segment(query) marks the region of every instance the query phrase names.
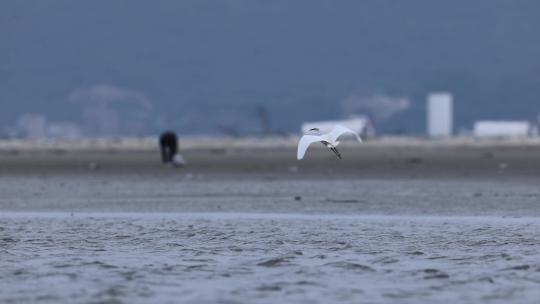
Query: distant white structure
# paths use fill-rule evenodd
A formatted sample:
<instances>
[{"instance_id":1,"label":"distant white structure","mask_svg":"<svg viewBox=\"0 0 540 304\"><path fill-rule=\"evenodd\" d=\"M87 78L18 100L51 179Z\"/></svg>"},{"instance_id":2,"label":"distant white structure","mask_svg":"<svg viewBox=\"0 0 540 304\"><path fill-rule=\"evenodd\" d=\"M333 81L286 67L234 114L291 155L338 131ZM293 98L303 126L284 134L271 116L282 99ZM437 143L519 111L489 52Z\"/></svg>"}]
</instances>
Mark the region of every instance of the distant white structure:
<instances>
[{"instance_id":1,"label":"distant white structure","mask_svg":"<svg viewBox=\"0 0 540 304\"><path fill-rule=\"evenodd\" d=\"M444 92L439 93L432 93L428 95L427 110L427 123L428 135L434 137L443 137L452 135L453 123L453 98L452 94Z\"/></svg>"},{"instance_id":2,"label":"distant white structure","mask_svg":"<svg viewBox=\"0 0 540 304\"><path fill-rule=\"evenodd\" d=\"M371 120L368 116L362 115L356 115L358 116L353 116L349 119L341 120L329 121L307 122L302 124L301 129L302 133L305 133L311 129L315 128L319 129L321 133L328 133L333 130L336 125L342 125L350 129L362 137L370 137L375 135L375 129Z\"/></svg>"},{"instance_id":3,"label":"distant white structure","mask_svg":"<svg viewBox=\"0 0 540 304\"><path fill-rule=\"evenodd\" d=\"M15 128L17 133L26 138L31 139L37 139L44 138L46 134L46 127L47 123L45 115L32 113L27 113L20 116L18 120Z\"/></svg>"},{"instance_id":4,"label":"distant white structure","mask_svg":"<svg viewBox=\"0 0 540 304\"><path fill-rule=\"evenodd\" d=\"M477 121L474 125L473 131L473 135L477 137L524 137L533 135L534 131L534 125L528 121Z\"/></svg>"},{"instance_id":5,"label":"distant white structure","mask_svg":"<svg viewBox=\"0 0 540 304\"><path fill-rule=\"evenodd\" d=\"M154 115L152 114L153 106L150 100L146 97L144 93L133 89L121 87L109 84L97 84L89 87L74 90L68 98L69 102L80 105L82 109L82 130L84 136L100 137L137 136L144 133L152 123Z\"/></svg>"},{"instance_id":6,"label":"distant white structure","mask_svg":"<svg viewBox=\"0 0 540 304\"><path fill-rule=\"evenodd\" d=\"M30 139L76 139L81 137L81 130L76 124L68 122L52 122L48 121L46 116L42 114L29 113L21 115L15 127L10 129L13 136Z\"/></svg>"},{"instance_id":7,"label":"distant white structure","mask_svg":"<svg viewBox=\"0 0 540 304\"><path fill-rule=\"evenodd\" d=\"M46 137L50 139L63 139L72 140L76 139L81 138L82 134L81 130L76 124L68 122L53 122L47 124L46 133Z\"/></svg>"}]
</instances>

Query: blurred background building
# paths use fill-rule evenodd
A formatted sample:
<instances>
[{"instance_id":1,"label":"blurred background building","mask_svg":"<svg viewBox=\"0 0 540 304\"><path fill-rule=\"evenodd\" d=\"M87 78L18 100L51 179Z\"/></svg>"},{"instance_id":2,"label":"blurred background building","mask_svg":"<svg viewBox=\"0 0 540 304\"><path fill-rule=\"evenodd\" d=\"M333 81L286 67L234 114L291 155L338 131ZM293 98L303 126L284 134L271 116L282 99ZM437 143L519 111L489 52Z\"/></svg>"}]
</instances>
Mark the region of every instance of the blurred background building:
<instances>
[{"instance_id":1,"label":"blurred background building","mask_svg":"<svg viewBox=\"0 0 540 304\"><path fill-rule=\"evenodd\" d=\"M9 129L10 137L24 138L29 139L69 139L69 140L81 138L82 134L81 130L78 125L71 122L50 122L44 114L28 113L19 117L15 126Z\"/></svg>"},{"instance_id":2,"label":"blurred background building","mask_svg":"<svg viewBox=\"0 0 540 304\"><path fill-rule=\"evenodd\" d=\"M474 123L473 132L474 137L524 137L537 135L537 127L528 121L478 121Z\"/></svg>"},{"instance_id":3,"label":"blurred background building","mask_svg":"<svg viewBox=\"0 0 540 304\"><path fill-rule=\"evenodd\" d=\"M333 128L337 125L342 125L352 130L358 134L363 138L367 138L375 136L375 128L370 118L366 115L357 115L348 119L338 120L321 121L315 122L306 122L301 125L301 132L304 133L314 128L318 128L321 133L326 133L331 132Z\"/></svg>"},{"instance_id":4,"label":"blurred background building","mask_svg":"<svg viewBox=\"0 0 540 304\"><path fill-rule=\"evenodd\" d=\"M452 135L453 121L453 99L452 94L445 92L439 93L432 93L428 95L427 108L427 123L428 135L432 137L448 137Z\"/></svg>"}]
</instances>

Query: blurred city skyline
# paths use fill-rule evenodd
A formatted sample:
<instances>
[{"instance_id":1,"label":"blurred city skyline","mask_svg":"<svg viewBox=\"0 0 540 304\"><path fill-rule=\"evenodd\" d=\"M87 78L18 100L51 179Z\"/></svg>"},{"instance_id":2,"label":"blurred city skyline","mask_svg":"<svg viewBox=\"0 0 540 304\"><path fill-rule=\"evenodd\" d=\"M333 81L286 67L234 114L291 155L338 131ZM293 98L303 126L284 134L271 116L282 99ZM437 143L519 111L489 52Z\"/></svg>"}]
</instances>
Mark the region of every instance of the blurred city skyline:
<instances>
[{"instance_id":1,"label":"blurred city skyline","mask_svg":"<svg viewBox=\"0 0 540 304\"><path fill-rule=\"evenodd\" d=\"M20 136L20 126L29 123L42 128L45 136L135 136L154 135L167 128L182 134L226 134L247 135L265 132L296 133L304 121L340 119L356 114L371 115L379 133L402 134L424 134L426 130L426 96L433 91L447 91L454 95L454 131L471 128L474 122L482 119L535 120L540 110L540 35L540 2L534 1L344 1L152 1L88 1L49 0L45 1L1 1L0 9L0 136Z\"/></svg>"}]
</instances>

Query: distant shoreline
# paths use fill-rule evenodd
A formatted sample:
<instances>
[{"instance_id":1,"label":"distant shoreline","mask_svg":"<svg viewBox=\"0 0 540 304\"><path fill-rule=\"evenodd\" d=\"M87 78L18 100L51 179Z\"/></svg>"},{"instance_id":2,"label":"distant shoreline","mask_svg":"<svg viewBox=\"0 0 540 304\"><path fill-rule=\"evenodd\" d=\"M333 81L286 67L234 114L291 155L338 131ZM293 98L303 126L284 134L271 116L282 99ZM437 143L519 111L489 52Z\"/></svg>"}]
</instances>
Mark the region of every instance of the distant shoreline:
<instances>
[{"instance_id":1,"label":"distant shoreline","mask_svg":"<svg viewBox=\"0 0 540 304\"><path fill-rule=\"evenodd\" d=\"M56 151L154 151L158 150L157 137L143 137L139 138L99 138L93 139L59 140L0 139L0 153L32 151L39 152ZM540 148L540 137L479 138L471 137L457 137L433 139L422 137L390 137L386 136L367 139L360 145L365 148L416 148L420 149L427 148L534 148ZM241 138L195 137L179 137L180 149L187 150L226 149L260 149L295 148L298 141L298 135L288 137L245 137ZM349 146L356 146L356 143L345 140L342 145Z\"/></svg>"}]
</instances>

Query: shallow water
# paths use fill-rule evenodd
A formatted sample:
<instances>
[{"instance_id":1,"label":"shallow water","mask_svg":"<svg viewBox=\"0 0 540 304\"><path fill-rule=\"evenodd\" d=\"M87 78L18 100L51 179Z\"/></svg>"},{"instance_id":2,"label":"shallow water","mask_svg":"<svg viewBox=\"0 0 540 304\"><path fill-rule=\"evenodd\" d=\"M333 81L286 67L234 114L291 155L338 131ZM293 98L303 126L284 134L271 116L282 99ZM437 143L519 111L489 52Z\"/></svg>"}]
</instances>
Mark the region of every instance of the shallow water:
<instances>
[{"instance_id":1,"label":"shallow water","mask_svg":"<svg viewBox=\"0 0 540 304\"><path fill-rule=\"evenodd\" d=\"M540 221L535 218L416 216L403 216L272 214L189 213L179 214L78 213L72 216L67 213L1 213L0 221L0 303L35 302L68 303L106 302L113 303L175 302L198 303L277 303L281 302L320 303L340 302L351 303L406 303L429 302L433 303L464 302L531 303L540 298Z\"/></svg>"}]
</instances>

